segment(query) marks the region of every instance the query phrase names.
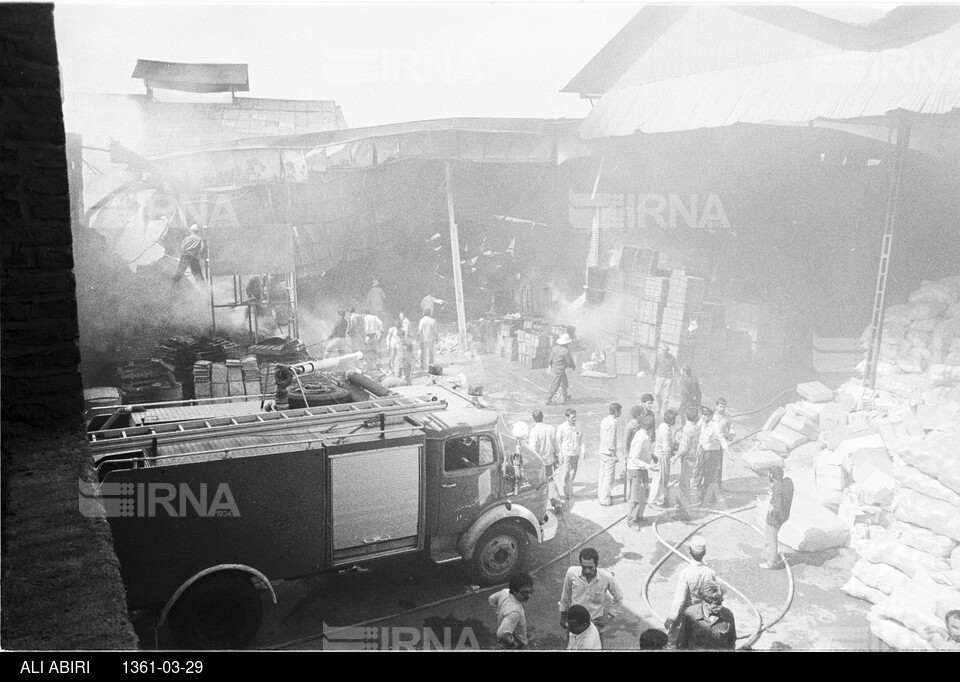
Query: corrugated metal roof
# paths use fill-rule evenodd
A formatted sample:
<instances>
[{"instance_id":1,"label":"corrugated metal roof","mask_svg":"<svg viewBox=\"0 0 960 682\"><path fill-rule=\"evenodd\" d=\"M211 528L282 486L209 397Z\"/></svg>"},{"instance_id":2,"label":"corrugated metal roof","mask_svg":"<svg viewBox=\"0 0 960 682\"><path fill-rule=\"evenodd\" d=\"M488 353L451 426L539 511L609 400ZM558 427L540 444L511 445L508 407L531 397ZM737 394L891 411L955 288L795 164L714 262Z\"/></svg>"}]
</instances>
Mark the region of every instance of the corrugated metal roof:
<instances>
[{"instance_id":1,"label":"corrugated metal roof","mask_svg":"<svg viewBox=\"0 0 960 682\"><path fill-rule=\"evenodd\" d=\"M560 92L577 92L584 96L598 96L606 92L671 30L694 31L699 43L708 37L703 33L725 35L728 48L756 51L758 43L741 39L732 25L739 21L748 26L762 23L767 29L768 35L777 36L774 45L783 58L806 56L806 52L783 54L782 41L804 45L811 41L836 47L855 47L864 30L803 9L786 5L647 5L627 24ZM655 75L651 80L680 75L690 71L678 71L673 73ZM772 61L761 54L760 61ZM706 63L713 66L718 63L715 59ZM719 32L721 22L725 27Z\"/></svg>"},{"instance_id":2,"label":"corrugated metal roof","mask_svg":"<svg viewBox=\"0 0 960 682\"><path fill-rule=\"evenodd\" d=\"M68 93L64 101L64 109L68 130L79 132L94 139L100 134L119 139L140 153L152 155L215 144L220 145L242 139L298 135L347 128L340 106L331 100L308 101L238 97L231 103L155 102L142 95L119 95L84 93Z\"/></svg>"},{"instance_id":3,"label":"corrugated metal roof","mask_svg":"<svg viewBox=\"0 0 960 682\"><path fill-rule=\"evenodd\" d=\"M132 77L145 80L153 87L182 91L203 93L240 91L249 91L248 70L247 64L199 64L168 62L147 60L138 60Z\"/></svg>"},{"instance_id":4,"label":"corrugated metal roof","mask_svg":"<svg viewBox=\"0 0 960 682\"><path fill-rule=\"evenodd\" d=\"M923 114L942 114L960 107L960 24L906 46L873 52L834 50L821 56L697 73L655 82L618 86L606 93L590 112L580 130L582 137L590 138L720 127L740 123L792 123L823 118L842 119L884 115L896 108Z\"/></svg>"}]
</instances>

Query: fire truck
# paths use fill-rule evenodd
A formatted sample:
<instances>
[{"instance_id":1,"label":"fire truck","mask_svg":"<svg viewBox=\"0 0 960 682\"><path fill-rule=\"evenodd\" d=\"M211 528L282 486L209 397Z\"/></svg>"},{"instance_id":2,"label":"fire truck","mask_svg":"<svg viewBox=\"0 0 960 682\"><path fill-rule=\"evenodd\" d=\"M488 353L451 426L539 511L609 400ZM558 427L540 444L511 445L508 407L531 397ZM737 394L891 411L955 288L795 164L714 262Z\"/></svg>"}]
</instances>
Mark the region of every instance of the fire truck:
<instances>
[{"instance_id":1,"label":"fire truck","mask_svg":"<svg viewBox=\"0 0 960 682\"><path fill-rule=\"evenodd\" d=\"M528 541L545 542L555 537L557 520L549 511L543 463L505 432L499 413L480 398L437 382L366 394L367 400L295 409L272 409L261 400L212 399L182 403L97 408L90 417L87 434L98 482L98 500L110 524L130 609L156 608L158 626L168 623L177 645L185 649L235 649L247 646L259 629L263 614L261 590L277 601L272 581L292 579L398 555L425 552L435 563L465 562L472 580L483 585L500 584L520 569Z\"/></svg>"}]
</instances>

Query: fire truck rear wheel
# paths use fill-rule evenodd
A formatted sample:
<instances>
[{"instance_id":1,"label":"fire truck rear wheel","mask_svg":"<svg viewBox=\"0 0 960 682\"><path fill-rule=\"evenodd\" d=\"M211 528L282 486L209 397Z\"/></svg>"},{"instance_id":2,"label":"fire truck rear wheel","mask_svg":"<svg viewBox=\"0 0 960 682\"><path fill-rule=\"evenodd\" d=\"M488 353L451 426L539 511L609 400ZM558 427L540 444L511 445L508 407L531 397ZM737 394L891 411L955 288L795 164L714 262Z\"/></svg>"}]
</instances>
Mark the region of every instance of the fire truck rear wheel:
<instances>
[{"instance_id":1,"label":"fire truck rear wheel","mask_svg":"<svg viewBox=\"0 0 960 682\"><path fill-rule=\"evenodd\" d=\"M219 574L201 580L184 593L174 606L170 616L171 628L177 644L183 649L242 649L251 641L259 629L262 621L263 609L259 593L249 577L236 574Z\"/></svg>"},{"instance_id":2,"label":"fire truck rear wheel","mask_svg":"<svg viewBox=\"0 0 960 682\"><path fill-rule=\"evenodd\" d=\"M522 565L528 540L525 532L515 525L503 522L493 526L483 533L475 549L471 560L470 571L473 578L480 584L486 586L504 583L514 574L519 571Z\"/></svg>"}]
</instances>

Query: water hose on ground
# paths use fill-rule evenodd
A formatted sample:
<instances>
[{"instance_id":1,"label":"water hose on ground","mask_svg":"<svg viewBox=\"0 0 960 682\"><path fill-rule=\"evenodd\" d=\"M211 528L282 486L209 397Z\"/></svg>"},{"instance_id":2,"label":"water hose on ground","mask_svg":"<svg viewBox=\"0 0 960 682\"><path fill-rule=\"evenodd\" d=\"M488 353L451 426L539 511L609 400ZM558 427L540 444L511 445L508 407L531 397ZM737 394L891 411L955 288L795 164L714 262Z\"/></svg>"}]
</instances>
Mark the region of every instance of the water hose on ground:
<instances>
[{"instance_id":1,"label":"water hose on ground","mask_svg":"<svg viewBox=\"0 0 960 682\"><path fill-rule=\"evenodd\" d=\"M762 536L763 531L746 521L733 515L757 507L755 503L729 511L711 509L711 512L719 515L701 523L674 545L670 544L660 536L658 525L662 518L674 510L667 510L658 515L652 525L657 540L669 550L652 568L645 580L642 589L642 598L647 609L662 623L664 619L654 610L649 600L649 587L653 577L673 554L690 563L692 559L681 553L678 548L708 525L725 517L732 519L750 527ZM780 611L768 624L764 625L763 617L756 605L734 586L721 578L717 580L744 600L757 616L759 622L750 635L737 637L747 641L738 647L745 650L753 645L763 632L779 622L787 612L792 604L795 588L792 570L781 552L780 557L786 568L788 579L788 595L784 606Z\"/></svg>"}]
</instances>

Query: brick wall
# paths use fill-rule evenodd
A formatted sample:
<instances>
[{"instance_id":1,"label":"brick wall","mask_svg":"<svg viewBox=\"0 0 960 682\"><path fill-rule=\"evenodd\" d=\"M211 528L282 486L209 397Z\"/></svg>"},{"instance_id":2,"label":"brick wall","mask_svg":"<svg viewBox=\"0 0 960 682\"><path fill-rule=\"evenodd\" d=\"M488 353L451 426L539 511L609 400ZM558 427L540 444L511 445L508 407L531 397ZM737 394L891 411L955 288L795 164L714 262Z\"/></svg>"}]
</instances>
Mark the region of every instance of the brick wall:
<instances>
[{"instance_id":1,"label":"brick wall","mask_svg":"<svg viewBox=\"0 0 960 682\"><path fill-rule=\"evenodd\" d=\"M0 179L0 289L3 295L0 310L0 372L2 376L2 417L4 422L79 421L82 413L82 386L79 371L78 327L73 264L70 208L59 70L53 23L53 6L44 4L0 4Z\"/></svg>"}]
</instances>

